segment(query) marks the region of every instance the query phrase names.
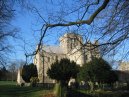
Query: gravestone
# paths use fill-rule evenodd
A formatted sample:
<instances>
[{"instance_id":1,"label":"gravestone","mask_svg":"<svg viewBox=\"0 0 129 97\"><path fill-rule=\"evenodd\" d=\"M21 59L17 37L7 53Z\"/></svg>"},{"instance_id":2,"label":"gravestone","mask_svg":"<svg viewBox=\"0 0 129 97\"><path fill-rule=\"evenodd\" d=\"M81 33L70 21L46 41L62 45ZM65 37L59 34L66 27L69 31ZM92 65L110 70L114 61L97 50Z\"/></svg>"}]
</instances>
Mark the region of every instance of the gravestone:
<instances>
[{"instance_id":1,"label":"gravestone","mask_svg":"<svg viewBox=\"0 0 129 97\"><path fill-rule=\"evenodd\" d=\"M25 84L25 82L22 77L21 74L21 69L18 69L17 80L17 84L21 86L23 84L21 83Z\"/></svg>"}]
</instances>

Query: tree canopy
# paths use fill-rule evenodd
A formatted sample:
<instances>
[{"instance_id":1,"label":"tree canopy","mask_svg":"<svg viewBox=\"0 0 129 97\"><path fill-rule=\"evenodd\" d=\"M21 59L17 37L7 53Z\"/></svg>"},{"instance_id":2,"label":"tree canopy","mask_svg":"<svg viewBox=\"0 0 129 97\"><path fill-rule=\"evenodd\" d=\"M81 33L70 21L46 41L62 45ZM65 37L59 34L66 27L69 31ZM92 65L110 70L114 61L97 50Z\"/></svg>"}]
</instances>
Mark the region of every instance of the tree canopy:
<instances>
[{"instance_id":1,"label":"tree canopy","mask_svg":"<svg viewBox=\"0 0 129 97\"><path fill-rule=\"evenodd\" d=\"M78 71L79 73L79 67L74 61L70 61L70 60L65 58L63 59L59 60L61 61L56 60L56 62L55 62L51 65L51 69L50 67L47 72L48 76L52 79L56 79L55 80L67 83L69 83L67 82L71 79L69 78L76 78L77 76Z\"/></svg>"},{"instance_id":2,"label":"tree canopy","mask_svg":"<svg viewBox=\"0 0 129 97\"><path fill-rule=\"evenodd\" d=\"M36 65L35 65L32 63L28 65L24 65L22 69L22 74L21 75L24 81L26 82L30 82L30 79L33 77L38 77L38 75Z\"/></svg>"},{"instance_id":3,"label":"tree canopy","mask_svg":"<svg viewBox=\"0 0 129 97\"><path fill-rule=\"evenodd\" d=\"M101 58L97 59L99 58L94 58L93 60L83 65L83 66L80 71L80 73L78 75L79 79L85 81L89 81L101 83L113 83L118 80L118 78L114 71L112 69L108 62L107 62L103 59Z\"/></svg>"}]
</instances>

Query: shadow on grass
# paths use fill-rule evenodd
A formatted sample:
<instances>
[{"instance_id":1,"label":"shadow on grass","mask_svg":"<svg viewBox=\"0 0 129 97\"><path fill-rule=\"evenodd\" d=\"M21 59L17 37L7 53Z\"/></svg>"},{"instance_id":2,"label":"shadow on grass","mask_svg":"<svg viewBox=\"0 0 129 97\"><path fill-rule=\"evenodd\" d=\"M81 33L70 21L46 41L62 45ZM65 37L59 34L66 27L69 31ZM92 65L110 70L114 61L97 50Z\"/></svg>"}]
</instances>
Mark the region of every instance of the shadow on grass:
<instances>
[{"instance_id":1,"label":"shadow on grass","mask_svg":"<svg viewBox=\"0 0 129 97\"><path fill-rule=\"evenodd\" d=\"M72 90L68 90L66 97L93 97L93 96L83 93L82 93L78 91Z\"/></svg>"}]
</instances>

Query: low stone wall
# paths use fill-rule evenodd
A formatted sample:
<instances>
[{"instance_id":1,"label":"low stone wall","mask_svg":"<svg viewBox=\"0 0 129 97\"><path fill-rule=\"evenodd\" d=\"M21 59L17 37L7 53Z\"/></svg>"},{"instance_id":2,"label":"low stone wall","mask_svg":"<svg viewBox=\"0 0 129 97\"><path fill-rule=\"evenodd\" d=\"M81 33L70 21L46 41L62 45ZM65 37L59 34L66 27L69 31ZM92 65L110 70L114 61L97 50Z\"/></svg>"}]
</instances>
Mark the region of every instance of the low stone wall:
<instances>
[{"instance_id":1,"label":"low stone wall","mask_svg":"<svg viewBox=\"0 0 129 97\"><path fill-rule=\"evenodd\" d=\"M37 83L36 86L38 87L42 87L48 89L54 88L54 85L56 84L52 83Z\"/></svg>"}]
</instances>

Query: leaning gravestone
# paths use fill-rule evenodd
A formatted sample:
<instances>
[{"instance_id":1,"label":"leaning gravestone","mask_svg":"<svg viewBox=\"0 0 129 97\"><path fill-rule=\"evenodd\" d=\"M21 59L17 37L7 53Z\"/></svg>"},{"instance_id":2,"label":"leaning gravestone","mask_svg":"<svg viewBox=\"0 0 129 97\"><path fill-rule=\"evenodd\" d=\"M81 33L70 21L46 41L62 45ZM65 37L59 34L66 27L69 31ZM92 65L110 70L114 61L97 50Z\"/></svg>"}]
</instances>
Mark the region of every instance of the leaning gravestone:
<instances>
[{"instance_id":1,"label":"leaning gravestone","mask_svg":"<svg viewBox=\"0 0 129 97\"><path fill-rule=\"evenodd\" d=\"M25 84L25 82L22 78L21 73L21 69L18 69L17 80L17 84L21 86Z\"/></svg>"}]
</instances>

